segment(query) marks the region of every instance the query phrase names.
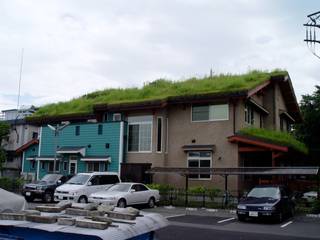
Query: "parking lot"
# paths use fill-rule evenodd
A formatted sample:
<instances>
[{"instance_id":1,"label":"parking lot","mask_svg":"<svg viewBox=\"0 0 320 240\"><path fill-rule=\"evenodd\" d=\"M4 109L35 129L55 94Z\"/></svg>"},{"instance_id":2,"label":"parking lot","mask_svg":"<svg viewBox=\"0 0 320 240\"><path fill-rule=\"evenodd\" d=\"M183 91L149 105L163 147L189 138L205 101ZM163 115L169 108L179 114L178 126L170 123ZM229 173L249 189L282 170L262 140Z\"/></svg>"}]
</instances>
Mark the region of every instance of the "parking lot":
<instances>
[{"instance_id":1,"label":"parking lot","mask_svg":"<svg viewBox=\"0 0 320 240\"><path fill-rule=\"evenodd\" d=\"M157 212L163 215L169 220L170 224L168 227L157 232L157 237L162 240L169 239L199 239L203 240L208 239L282 239L320 239L320 219L308 217L305 215L298 215L293 218L285 219L282 223L278 224L270 222L253 221L247 222L239 222L234 211L226 210L217 210L195 209L175 208L169 209L162 207L145 210L148 211Z\"/></svg>"},{"instance_id":2,"label":"parking lot","mask_svg":"<svg viewBox=\"0 0 320 240\"><path fill-rule=\"evenodd\" d=\"M199 239L203 240L210 239L237 239L242 240L246 239L250 240L257 239L263 239L282 240L286 239L290 240L301 239L320 239L320 218L315 216L311 217L301 214L289 219L285 219L282 223L275 223L271 221L259 221L239 222L234 210L190 208L176 207L158 207L151 209L145 208L145 206L140 206L141 211L154 212L160 214L169 220L170 225L167 227L156 232L157 239L161 240L180 239ZM31 209L43 202L37 201L29 204L29 208Z\"/></svg>"}]
</instances>

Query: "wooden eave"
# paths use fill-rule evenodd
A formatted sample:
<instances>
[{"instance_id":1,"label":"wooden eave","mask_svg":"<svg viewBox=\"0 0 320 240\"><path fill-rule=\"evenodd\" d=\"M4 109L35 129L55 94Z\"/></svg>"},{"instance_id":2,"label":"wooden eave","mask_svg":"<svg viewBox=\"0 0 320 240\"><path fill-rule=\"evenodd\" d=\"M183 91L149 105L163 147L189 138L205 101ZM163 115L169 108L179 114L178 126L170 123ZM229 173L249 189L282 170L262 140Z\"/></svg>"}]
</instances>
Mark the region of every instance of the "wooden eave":
<instances>
[{"instance_id":1,"label":"wooden eave","mask_svg":"<svg viewBox=\"0 0 320 240\"><path fill-rule=\"evenodd\" d=\"M39 142L39 140L37 139L33 139L31 140L20 147L15 151L18 155L19 154L26 150L27 149L31 146L35 144L38 144Z\"/></svg>"}]
</instances>

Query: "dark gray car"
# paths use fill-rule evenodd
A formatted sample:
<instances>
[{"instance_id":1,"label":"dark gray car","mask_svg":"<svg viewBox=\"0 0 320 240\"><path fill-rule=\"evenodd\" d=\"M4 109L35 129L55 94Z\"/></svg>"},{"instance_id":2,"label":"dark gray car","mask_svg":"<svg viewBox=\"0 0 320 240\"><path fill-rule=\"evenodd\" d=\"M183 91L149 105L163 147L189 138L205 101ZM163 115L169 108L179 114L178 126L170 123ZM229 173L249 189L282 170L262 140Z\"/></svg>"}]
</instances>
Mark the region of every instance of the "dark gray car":
<instances>
[{"instance_id":1,"label":"dark gray car","mask_svg":"<svg viewBox=\"0 0 320 240\"><path fill-rule=\"evenodd\" d=\"M41 199L45 202L52 202L54 198L54 192L57 186L58 186L64 183L68 180L68 177L60 174L47 174L40 180L33 183L25 184L23 187L22 191L22 195L25 197L26 201L31 202L36 198Z\"/></svg>"}]
</instances>

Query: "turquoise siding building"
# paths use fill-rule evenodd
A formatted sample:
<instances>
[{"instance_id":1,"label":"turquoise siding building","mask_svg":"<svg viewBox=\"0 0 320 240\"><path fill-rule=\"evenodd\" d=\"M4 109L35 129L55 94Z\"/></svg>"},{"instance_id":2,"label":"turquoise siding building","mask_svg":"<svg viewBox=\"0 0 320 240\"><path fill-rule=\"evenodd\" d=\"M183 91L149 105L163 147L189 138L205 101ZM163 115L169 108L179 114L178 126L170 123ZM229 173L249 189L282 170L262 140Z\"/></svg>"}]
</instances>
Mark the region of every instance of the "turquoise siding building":
<instances>
[{"instance_id":1,"label":"turquoise siding building","mask_svg":"<svg viewBox=\"0 0 320 240\"><path fill-rule=\"evenodd\" d=\"M125 125L123 121L109 121L111 122L91 123L87 122L83 123L73 123L65 127L56 136L54 130L47 126L42 126L40 129L39 139L27 145L23 152L22 172L25 174L33 174L35 179L41 179L45 174L54 172L54 164L56 168L56 172L66 175L71 175L82 172L105 171L120 172L120 165L123 160L124 148L124 139Z\"/></svg>"}]
</instances>

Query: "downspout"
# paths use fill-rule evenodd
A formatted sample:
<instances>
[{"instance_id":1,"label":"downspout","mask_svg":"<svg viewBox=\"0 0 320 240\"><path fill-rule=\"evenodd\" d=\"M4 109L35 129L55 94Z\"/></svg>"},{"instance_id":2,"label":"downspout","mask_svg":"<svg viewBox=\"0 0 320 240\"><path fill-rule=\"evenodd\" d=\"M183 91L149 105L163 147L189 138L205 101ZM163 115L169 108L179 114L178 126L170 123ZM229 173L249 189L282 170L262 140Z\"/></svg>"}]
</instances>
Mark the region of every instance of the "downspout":
<instances>
[{"instance_id":1,"label":"downspout","mask_svg":"<svg viewBox=\"0 0 320 240\"><path fill-rule=\"evenodd\" d=\"M118 163L119 161L118 172L120 178L121 175L121 164L123 161L123 151L124 147L123 146L124 130L124 123L122 120L120 123L119 143L119 156Z\"/></svg>"},{"instance_id":2,"label":"downspout","mask_svg":"<svg viewBox=\"0 0 320 240\"><path fill-rule=\"evenodd\" d=\"M234 135L236 131L236 103L234 99L233 101L233 131Z\"/></svg>"}]
</instances>

